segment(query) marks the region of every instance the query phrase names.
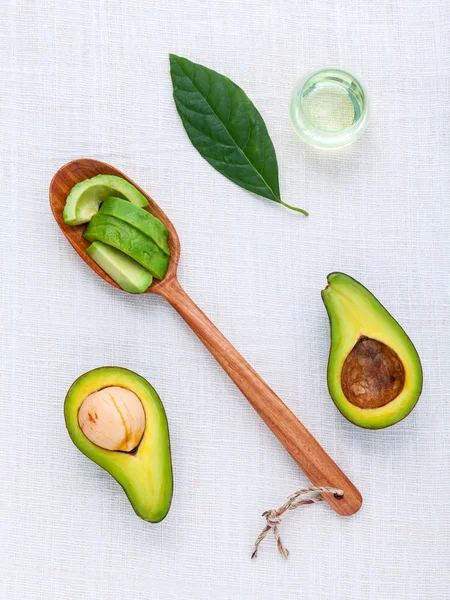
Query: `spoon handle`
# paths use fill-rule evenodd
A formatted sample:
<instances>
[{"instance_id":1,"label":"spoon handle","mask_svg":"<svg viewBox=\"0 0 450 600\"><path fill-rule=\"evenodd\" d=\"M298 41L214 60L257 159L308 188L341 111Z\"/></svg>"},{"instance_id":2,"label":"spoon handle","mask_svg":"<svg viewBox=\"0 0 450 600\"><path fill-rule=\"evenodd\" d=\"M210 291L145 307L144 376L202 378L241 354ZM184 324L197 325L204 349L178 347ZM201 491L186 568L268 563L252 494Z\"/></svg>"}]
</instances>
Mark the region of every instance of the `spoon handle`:
<instances>
[{"instance_id":1,"label":"spoon handle","mask_svg":"<svg viewBox=\"0 0 450 600\"><path fill-rule=\"evenodd\" d=\"M360 509L362 502L361 494L306 428L215 326L186 293L177 280L176 278L166 281L156 292L167 299L196 334L241 391L266 424L272 431L314 485L338 488L344 490L344 496L340 499L329 493L324 494L324 498L339 515L352 515Z\"/></svg>"}]
</instances>

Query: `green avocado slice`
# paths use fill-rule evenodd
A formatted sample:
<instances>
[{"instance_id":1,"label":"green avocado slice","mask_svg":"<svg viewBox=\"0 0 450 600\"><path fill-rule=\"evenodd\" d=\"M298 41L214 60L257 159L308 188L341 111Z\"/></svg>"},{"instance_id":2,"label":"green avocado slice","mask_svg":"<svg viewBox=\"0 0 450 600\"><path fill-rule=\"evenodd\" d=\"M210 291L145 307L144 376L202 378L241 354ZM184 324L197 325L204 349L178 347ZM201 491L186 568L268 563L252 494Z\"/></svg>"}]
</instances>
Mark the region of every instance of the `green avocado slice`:
<instances>
[{"instance_id":1,"label":"green avocado slice","mask_svg":"<svg viewBox=\"0 0 450 600\"><path fill-rule=\"evenodd\" d=\"M66 397L64 408L66 426L73 442L81 452L108 472L123 488L138 516L147 521L156 523L164 519L170 508L173 490L173 479L168 425L164 408L158 395L154 389L144 378L129 370L116 367L101 367L84 374L72 384ZM111 386L116 386L133 392L140 399L145 415L145 427L143 436L137 448L130 452L107 450L91 442L84 434L78 422L78 415L81 405L90 394Z\"/></svg>"},{"instance_id":2,"label":"green avocado slice","mask_svg":"<svg viewBox=\"0 0 450 600\"><path fill-rule=\"evenodd\" d=\"M123 178L111 175L99 175L80 182L72 188L67 198L63 213L63 218L66 224L73 226L89 222L98 211L100 203L109 196L114 195L125 199L139 207L144 207L148 205L147 199L133 185Z\"/></svg>"},{"instance_id":3,"label":"green avocado slice","mask_svg":"<svg viewBox=\"0 0 450 600\"><path fill-rule=\"evenodd\" d=\"M168 243L168 238L169 232L162 222L146 210L144 210L120 198L112 197L108 197L102 204L100 208L100 213L115 217L131 225L152 239L165 254L170 255Z\"/></svg>"},{"instance_id":4,"label":"green avocado slice","mask_svg":"<svg viewBox=\"0 0 450 600\"><path fill-rule=\"evenodd\" d=\"M330 394L340 412L353 423L363 428L378 429L388 427L405 418L414 408L421 394L423 377L420 359L413 343L399 324L370 291L350 276L336 272L328 276L328 286L321 293L329 317L331 329L331 342L327 377Z\"/></svg>"},{"instance_id":5,"label":"green avocado slice","mask_svg":"<svg viewBox=\"0 0 450 600\"><path fill-rule=\"evenodd\" d=\"M163 279L167 271L170 259L170 257L163 253L153 241L144 234L128 224L116 218L99 212L93 217L83 233L83 237L90 242L99 241L114 247L123 252L135 260L148 270L152 275L158 279Z\"/></svg>"},{"instance_id":6,"label":"green avocado slice","mask_svg":"<svg viewBox=\"0 0 450 600\"><path fill-rule=\"evenodd\" d=\"M124 290L131 293L142 293L146 291L151 284L153 278L150 272L134 260L119 250L102 242L96 241L86 249L86 253Z\"/></svg>"}]
</instances>

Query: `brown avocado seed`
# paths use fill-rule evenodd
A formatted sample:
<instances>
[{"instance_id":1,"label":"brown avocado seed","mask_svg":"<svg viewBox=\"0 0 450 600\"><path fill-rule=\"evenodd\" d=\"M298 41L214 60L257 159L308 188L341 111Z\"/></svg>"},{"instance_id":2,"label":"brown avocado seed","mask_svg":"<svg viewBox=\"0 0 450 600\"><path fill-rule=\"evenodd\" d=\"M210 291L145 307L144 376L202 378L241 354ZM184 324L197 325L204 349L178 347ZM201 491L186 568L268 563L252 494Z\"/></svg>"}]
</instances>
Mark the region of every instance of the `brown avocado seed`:
<instances>
[{"instance_id":1,"label":"brown avocado seed","mask_svg":"<svg viewBox=\"0 0 450 600\"><path fill-rule=\"evenodd\" d=\"M363 409L374 409L384 406L394 400L401 392L405 383L405 369L397 354L390 347L379 341L363 336L357 342L345 360L341 374L341 384L344 395L351 404Z\"/></svg>"},{"instance_id":2,"label":"brown avocado seed","mask_svg":"<svg viewBox=\"0 0 450 600\"><path fill-rule=\"evenodd\" d=\"M134 392L118 386L112 386L100 390L88 396L83 402L78 413L78 422L83 434L92 442L103 449L129 452L136 448L142 438L145 427L145 413L141 401Z\"/></svg>"}]
</instances>

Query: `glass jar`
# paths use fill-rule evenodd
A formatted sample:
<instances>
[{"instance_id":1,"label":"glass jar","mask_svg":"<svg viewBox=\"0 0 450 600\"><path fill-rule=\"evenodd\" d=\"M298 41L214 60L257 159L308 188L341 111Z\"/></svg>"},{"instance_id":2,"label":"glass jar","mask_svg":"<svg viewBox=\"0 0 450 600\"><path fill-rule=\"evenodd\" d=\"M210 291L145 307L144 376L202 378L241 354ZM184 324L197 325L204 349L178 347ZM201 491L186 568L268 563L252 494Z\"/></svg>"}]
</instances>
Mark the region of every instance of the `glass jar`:
<instances>
[{"instance_id":1,"label":"glass jar","mask_svg":"<svg viewBox=\"0 0 450 600\"><path fill-rule=\"evenodd\" d=\"M344 146L353 142L362 135L368 123L370 110L367 92L362 83L350 73L338 68L327 67L308 74L298 82L292 94L290 102L290 116L293 126L297 133L305 142L320 148L335 148Z\"/></svg>"}]
</instances>

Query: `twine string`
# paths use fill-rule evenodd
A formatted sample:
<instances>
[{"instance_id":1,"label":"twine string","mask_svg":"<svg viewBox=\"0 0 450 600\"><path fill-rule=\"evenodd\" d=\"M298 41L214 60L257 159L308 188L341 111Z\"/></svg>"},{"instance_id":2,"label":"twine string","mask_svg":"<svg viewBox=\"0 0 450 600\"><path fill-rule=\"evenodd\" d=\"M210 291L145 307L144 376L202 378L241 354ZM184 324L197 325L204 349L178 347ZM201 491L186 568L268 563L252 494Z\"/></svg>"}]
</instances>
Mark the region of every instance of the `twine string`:
<instances>
[{"instance_id":1,"label":"twine string","mask_svg":"<svg viewBox=\"0 0 450 600\"><path fill-rule=\"evenodd\" d=\"M279 526L283 515L289 511L294 510L300 506L317 503L324 501L323 493L332 493L338 498L342 498L344 494L342 490L330 487L315 487L311 487L302 489L290 495L285 503L277 509L272 509L265 511L262 515L266 520L266 525L259 535L255 543L251 558L253 559L257 558L259 547L261 543L271 530L272 531L279 551L283 558L287 559L289 555L288 549L284 546L279 533ZM311 494L316 495L305 498L303 497Z\"/></svg>"}]
</instances>

